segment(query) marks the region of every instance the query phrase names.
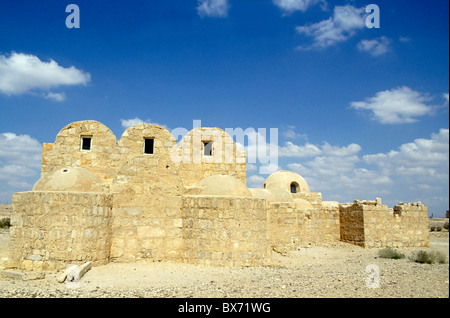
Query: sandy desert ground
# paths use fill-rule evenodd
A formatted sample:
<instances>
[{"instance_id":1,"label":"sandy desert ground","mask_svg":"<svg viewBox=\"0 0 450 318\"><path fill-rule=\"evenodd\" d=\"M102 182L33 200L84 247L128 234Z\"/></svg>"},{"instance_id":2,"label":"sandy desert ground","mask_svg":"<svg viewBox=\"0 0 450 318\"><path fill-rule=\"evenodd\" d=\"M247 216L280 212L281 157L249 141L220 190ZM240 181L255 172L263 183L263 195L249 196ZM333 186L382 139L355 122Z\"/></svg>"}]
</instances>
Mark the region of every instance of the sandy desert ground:
<instances>
[{"instance_id":1,"label":"sandy desert ground","mask_svg":"<svg viewBox=\"0 0 450 318\"><path fill-rule=\"evenodd\" d=\"M431 233L431 246L427 248L405 248L396 250L405 254L406 258L397 260L378 257L379 249L366 249L349 244L340 242L326 246L315 246L290 252L284 255L274 253L271 266L252 268L227 268L168 263L132 264L111 263L104 266L94 267L77 283L57 283L57 272L46 272L44 279L28 280L0 277L0 297L7 298L27 297L100 298L120 297L135 298L141 297L150 298L449 298L449 234L447 230ZM438 251L447 257L447 264L420 264L408 259L412 254L421 250ZM8 230L0 230L0 271L4 268L7 255Z\"/></svg>"}]
</instances>

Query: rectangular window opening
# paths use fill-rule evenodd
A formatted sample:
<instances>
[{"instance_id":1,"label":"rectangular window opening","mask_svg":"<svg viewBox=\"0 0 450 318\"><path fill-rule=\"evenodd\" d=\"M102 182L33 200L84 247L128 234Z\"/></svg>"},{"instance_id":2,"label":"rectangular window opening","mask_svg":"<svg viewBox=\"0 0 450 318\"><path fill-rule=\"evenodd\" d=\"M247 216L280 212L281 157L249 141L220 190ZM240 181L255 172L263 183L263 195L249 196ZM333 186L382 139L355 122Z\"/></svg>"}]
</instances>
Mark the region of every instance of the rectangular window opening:
<instances>
[{"instance_id":1,"label":"rectangular window opening","mask_svg":"<svg viewBox=\"0 0 450 318\"><path fill-rule=\"evenodd\" d=\"M92 137L90 136L82 136L81 139L81 150L85 150L87 151L91 150L91 145Z\"/></svg>"},{"instance_id":2,"label":"rectangular window opening","mask_svg":"<svg viewBox=\"0 0 450 318\"><path fill-rule=\"evenodd\" d=\"M145 138L144 141L145 141L144 146L144 153L147 154L154 154L154 139L152 138Z\"/></svg>"},{"instance_id":3,"label":"rectangular window opening","mask_svg":"<svg viewBox=\"0 0 450 318\"><path fill-rule=\"evenodd\" d=\"M213 142L204 142L204 155L207 156L212 156L213 154Z\"/></svg>"}]
</instances>

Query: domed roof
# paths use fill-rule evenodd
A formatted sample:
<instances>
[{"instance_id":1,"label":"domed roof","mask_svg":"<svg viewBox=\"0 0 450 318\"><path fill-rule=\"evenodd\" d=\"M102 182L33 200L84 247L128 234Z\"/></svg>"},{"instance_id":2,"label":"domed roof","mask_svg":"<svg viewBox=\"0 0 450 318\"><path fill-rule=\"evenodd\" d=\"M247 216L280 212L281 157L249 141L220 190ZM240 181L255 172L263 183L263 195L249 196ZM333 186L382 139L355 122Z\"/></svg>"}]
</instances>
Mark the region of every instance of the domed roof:
<instances>
[{"instance_id":1,"label":"domed roof","mask_svg":"<svg viewBox=\"0 0 450 318\"><path fill-rule=\"evenodd\" d=\"M290 171L279 171L270 175L266 180L264 184L264 189L280 189L288 191L289 193L310 193L309 187L305 179L298 174ZM295 192L293 191L292 187L295 187Z\"/></svg>"},{"instance_id":2,"label":"domed roof","mask_svg":"<svg viewBox=\"0 0 450 318\"><path fill-rule=\"evenodd\" d=\"M245 184L233 177L226 175L214 175L201 180L195 186L201 189L200 195L207 195L230 196L237 196L252 197L252 194Z\"/></svg>"},{"instance_id":3,"label":"domed roof","mask_svg":"<svg viewBox=\"0 0 450 318\"><path fill-rule=\"evenodd\" d=\"M86 169L75 167L68 167L55 170L49 173L44 174L35 184L32 191L59 191L82 192L102 192L101 180L98 176Z\"/></svg>"},{"instance_id":4,"label":"domed roof","mask_svg":"<svg viewBox=\"0 0 450 318\"><path fill-rule=\"evenodd\" d=\"M280 189L249 189L255 198L265 199L268 200L272 202L293 202L293 200L292 196L288 191Z\"/></svg>"},{"instance_id":5,"label":"domed roof","mask_svg":"<svg viewBox=\"0 0 450 318\"><path fill-rule=\"evenodd\" d=\"M295 199L294 200L295 204L298 209L311 209L313 208L312 204L308 201L303 199L297 199L299 198Z\"/></svg>"}]
</instances>

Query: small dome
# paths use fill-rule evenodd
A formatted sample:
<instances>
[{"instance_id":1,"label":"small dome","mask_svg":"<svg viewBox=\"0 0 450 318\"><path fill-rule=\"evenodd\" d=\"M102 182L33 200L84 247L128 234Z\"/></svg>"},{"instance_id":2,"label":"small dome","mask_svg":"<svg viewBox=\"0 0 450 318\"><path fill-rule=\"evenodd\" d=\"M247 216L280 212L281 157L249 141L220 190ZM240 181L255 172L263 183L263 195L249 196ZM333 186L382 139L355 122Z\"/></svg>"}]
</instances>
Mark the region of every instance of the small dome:
<instances>
[{"instance_id":1,"label":"small dome","mask_svg":"<svg viewBox=\"0 0 450 318\"><path fill-rule=\"evenodd\" d=\"M254 197L268 200L272 202L293 202L293 200L292 196L288 191L280 189L249 189L253 195Z\"/></svg>"},{"instance_id":2,"label":"small dome","mask_svg":"<svg viewBox=\"0 0 450 318\"><path fill-rule=\"evenodd\" d=\"M98 176L86 169L75 167L68 167L66 168L58 169L46 174L42 175L40 179L35 184L32 191L59 191L82 192L102 192L101 180Z\"/></svg>"},{"instance_id":3,"label":"small dome","mask_svg":"<svg viewBox=\"0 0 450 318\"><path fill-rule=\"evenodd\" d=\"M313 208L312 204L308 201L303 199L294 199L295 204L298 209L311 209Z\"/></svg>"},{"instance_id":4,"label":"small dome","mask_svg":"<svg viewBox=\"0 0 450 318\"><path fill-rule=\"evenodd\" d=\"M290 171L279 171L270 175L266 180L264 184L264 188L269 190L274 189L282 189L294 194L297 193L310 193L309 187L305 179L298 174Z\"/></svg>"},{"instance_id":5,"label":"small dome","mask_svg":"<svg viewBox=\"0 0 450 318\"><path fill-rule=\"evenodd\" d=\"M229 196L252 197L252 194L245 184L233 177L226 175L214 175L206 178L197 183L194 187L201 188L200 195L208 195Z\"/></svg>"}]
</instances>

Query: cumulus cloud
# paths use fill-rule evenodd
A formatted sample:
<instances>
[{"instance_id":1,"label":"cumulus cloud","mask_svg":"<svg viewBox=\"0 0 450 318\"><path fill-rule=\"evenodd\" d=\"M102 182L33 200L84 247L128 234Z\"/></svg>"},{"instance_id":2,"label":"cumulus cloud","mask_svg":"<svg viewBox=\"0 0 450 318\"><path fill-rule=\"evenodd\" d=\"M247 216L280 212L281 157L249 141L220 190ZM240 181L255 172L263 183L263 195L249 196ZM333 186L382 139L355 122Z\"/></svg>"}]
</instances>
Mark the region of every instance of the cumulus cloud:
<instances>
[{"instance_id":1,"label":"cumulus cloud","mask_svg":"<svg viewBox=\"0 0 450 318\"><path fill-rule=\"evenodd\" d=\"M228 0L198 0L197 13L202 17L225 17L228 15L229 5Z\"/></svg>"},{"instance_id":2,"label":"cumulus cloud","mask_svg":"<svg viewBox=\"0 0 450 318\"><path fill-rule=\"evenodd\" d=\"M365 101L350 102L350 107L357 110L366 110L372 112L372 119L384 124L401 124L417 122L417 117L434 114L436 108L435 106L427 105L426 102L430 102L431 98L425 94L415 91L408 87L404 86L395 89L383 91L376 93L375 96L367 98Z\"/></svg>"},{"instance_id":3,"label":"cumulus cloud","mask_svg":"<svg viewBox=\"0 0 450 318\"><path fill-rule=\"evenodd\" d=\"M17 135L13 133L2 133L0 136L0 160L5 161L12 164L28 166L29 167L40 167L41 159L42 145L35 139L27 135Z\"/></svg>"},{"instance_id":4,"label":"cumulus cloud","mask_svg":"<svg viewBox=\"0 0 450 318\"><path fill-rule=\"evenodd\" d=\"M0 92L7 95L20 95L28 92L43 91L48 91L53 88L61 86L86 85L90 80L90 74L78 69L73 66L66 68L63 67L53 60L46 62L42 61L37 57L33 55L14 52L8 56L0 55ZM42 95L46 98L52 99L57 101L61 101L65 99L65 95L61 93L49 93Z\"/></svg>"},{"instance_id":5,"label":"cumulus cloud","mask_svg":"<svg viewBox=\"0 0 450 318\"><path fill-rule=\"evenodd\" d=\"M307 134L301 134L296 132L295 129L296 127L292 125L288 125L287 128L288 129L283 130L281 134L286 138L291 139L303 138L307 138Z\"/></svg>"},{"instance_id":6,"label":"cumulus cloud","mask_svg":"<svg viewBox=\"0 0 450 318\"><path fill-rule=\"evenodd\" d=\"M327 4L328 3L324 0L273 0L273 3L278 7L286 14L290 14L296 11L300 11L304 12L308 10L311 6L313 6L317 4L321 4L322 8L326 8Z\"/></svg>"},{"instance_id":7,"label":"cumulus cloud","mask_svg":"<svg viewBox=\"0 0 450 318\"><path fill-rule=\"evenodd\" d=\"M136 117L132 119L121 119L121 124L123 128L127 129L127 128L142 124L149 124L158 125L163 127L167 129L168 128L164 125L159 124L151 121L150 119L144 120L141 119L137 117Z\"/></svg>"},{"instance_id":8,"label":"cumulus cloud","mask_svg":"<svg viewBox=\"0 0 450 318\"><path fill-rule=\"evenodd\" d=\"M384 36L381 37L376 39L370 40L362 40L358 43L357 48L362 52L366 52L376 57L388 53L391 49L391 40Z\"/></svg>"},{"instance_id":9,"label":"cumulus cloud","mask_svg":"<svg viewBox=\"0 0 450 318\"><path fill-rule=\"evenodd\" d=\"M62 101L66 100L66 96L65 93L54 93L50 92L46 94L44 94L44 96L47 100L48 99L58 102L62 102Z\"/></svg>"},{"instance_id":10,"label":"cumulus cloud","mask_svg":"<svg viewBox=\"0 0 450 318\"><path fill-rule=\"evenodd\" d=\"M266 179L265 178L258 175L253 175L248 177L247 178L247 187L250 188L262 188L263 185Z\"/></svg>"},{"instance_id":11,"label":"cumulus cloud","mask_svg":"<svg viewBox=\"0 0 450 318\"><path fill-rule=\"evenodd\" d=\"M10 202L12 194L19 191L29 191L38 179L40 174L42 147L41 143L35 139L27 135L19 135L12 133L0 133L0 202Z\"/></svg>"},{"instance_id":12,"label":"cumulus cloud","mask_svg":"<svg viewBox=\"0 0 450 318\"><path fill-rule=\"evenodd\" d=\"M322 150L318 147L312 144L308 143L302 146L297 145L291 142L287 142L286 141L285 146L279 148L279 156L282 157L288 157L303 158L315 156L322 154Z\"/></svg>"},{"instance_id":13,"label":"cumulus cloud","mask_svg":"<svg viewBox=\"0 0 450 318\"><path fill-rule=\"evenodd\" d=\"M442 129L437 133L433 133L430 139L423 138L414 140L413 142L401 145L398 150L393 150L387 153L381 153L363 156L365 163L373 164L390 173L394 173L418 175L448 178L449 146L449 129Z\"/></svg>"},{"instance_id":14,"label":"cumulus cloud","mask_svg":"<svg viewBox=\"0 0 450 318\"><path fill-rule=\"evenodd\" d=\"M357 144L352 143L346 146L340 146L332 145L326 142L322 145L315 145L308 143L301 145L296 145L291 142L287 142L284 147L280 147L279 152L280 157L289 158L297 158L299 161L286 164L289 169L298 173L305 177L310 184L316 189L324 190L331 189L337 184L352 184L351 179L357 164L361 161L358 155L362 148Z\"/></svg>"},{"instance_id":15,"label":"cumulus cloud","mask_svg":"<svg viewBox=\"0 0 450 318\"><path fill-rule=\"evenodd\" d=\"M298 49L323 49L334 45L340 42L345 41L356 34L356 31L363 29L365 26L365 20L366 14L364 8L357 8L350 5L344 6L336 6L334 9L333 14L329 19L313 24L296 27L297 33L305 35L313 39L313 43L308 46L299 46Z\"/></svg>"},{"instance_id":16,"label":"cumulus cloud","mask_svg":"<svg viewBox=\"0 0 450 318\"><path fill-rule=\"evenodd\" d=\"M299 158L294 162L287 163L287 167L303 176L309 184L312 191L324 192L324 200L338 200L342 202L350 202L355 199L373 199L379 195L390 205L396 204L400 201L408 202L421 201L429 206L429 211L439 213L437 209L448 203L449 155L449 129L440 129L438 133L433 133L430 138L420 138L401 145L396 149L380 153L361 155L362 147L356 144L351 144L347 146L337 146L326 143L319 147L320 153L316 156Z\"/></svg>"}]
</instances>

